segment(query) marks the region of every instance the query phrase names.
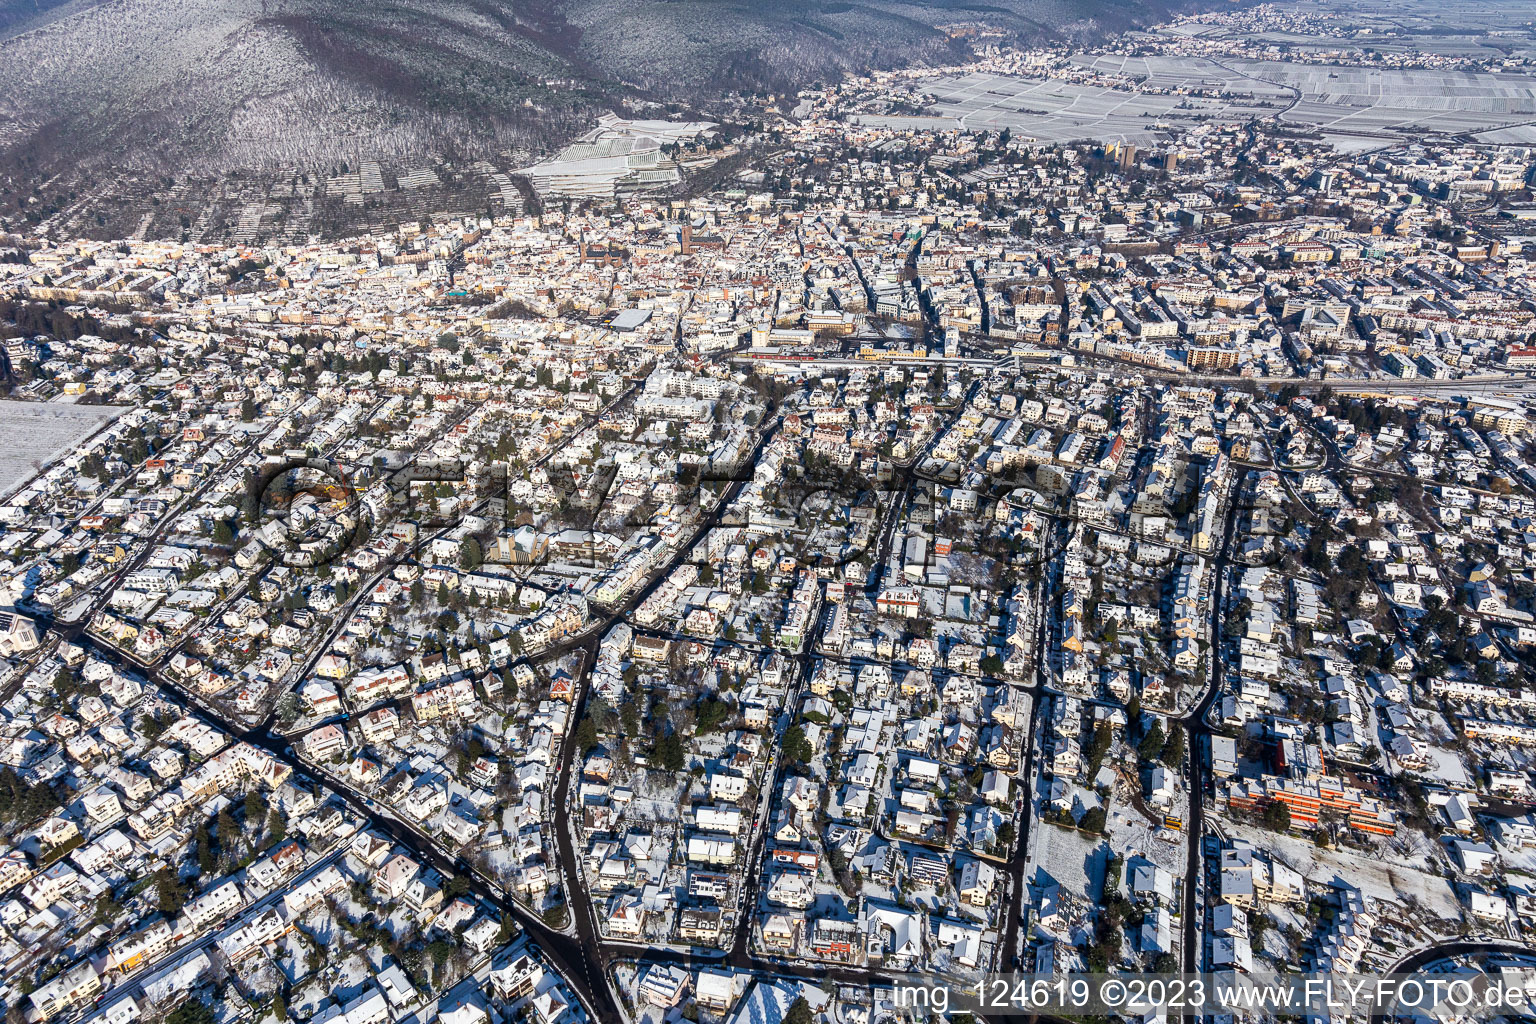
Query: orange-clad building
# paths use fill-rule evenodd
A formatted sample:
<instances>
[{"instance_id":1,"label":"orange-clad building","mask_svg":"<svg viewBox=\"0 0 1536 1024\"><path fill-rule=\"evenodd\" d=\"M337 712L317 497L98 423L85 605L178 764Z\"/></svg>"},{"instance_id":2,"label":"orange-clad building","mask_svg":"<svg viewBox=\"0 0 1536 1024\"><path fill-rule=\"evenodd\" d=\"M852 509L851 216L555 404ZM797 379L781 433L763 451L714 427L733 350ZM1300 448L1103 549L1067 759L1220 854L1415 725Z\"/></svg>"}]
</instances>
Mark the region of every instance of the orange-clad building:
<instances>
[{"instance_id":1,"label":"orange-clad building","mask_svg":"<svg viewBox=\"0 0 1536 1024\"><path fill-rule=\"evenodd\" d=\"M1301 781L1271 776L1252 782L1238 782L1227 785L1226 793L1228 805L1237 810L1256 810L1275 800L1287 805L1293 824L1315 825L1324 810L1336 811L1343 815L1350 827L1362 832L1387 836L1395 835L1396 827L1392 812L1375 799L1364 796L1335 776L1320 776L1313 780Z\"/></svg>"}]
</instances>

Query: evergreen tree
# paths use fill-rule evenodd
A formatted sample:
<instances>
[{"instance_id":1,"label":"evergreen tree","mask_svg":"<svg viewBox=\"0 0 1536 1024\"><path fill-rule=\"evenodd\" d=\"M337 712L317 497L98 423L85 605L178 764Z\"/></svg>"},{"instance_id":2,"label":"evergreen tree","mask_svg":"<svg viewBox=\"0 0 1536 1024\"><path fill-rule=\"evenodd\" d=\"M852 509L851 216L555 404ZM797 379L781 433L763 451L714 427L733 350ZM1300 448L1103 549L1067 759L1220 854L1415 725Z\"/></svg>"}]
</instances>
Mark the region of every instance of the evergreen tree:
<instances>
[{"instance_id":1,"label":"evergreen tree","mask_svg":"<svg viewBox=\"0 0 1536 1024\"><path fill-rule=\"evenodd\" d=\"M1288 832L1291 825L1291 815L1288 806L1279 800L1274 800L1265 806L1262 815L1263 826L1275 832Z\"/></svg>"},{"instance_id":2,"label":"evergreen tree","mask_svg":"<svg viewBox=\"0 0 1536 1024\"><path fill-rule=\"evenodd\" d=\"M781 748L787 761L799 764L807 764L814 757L814 752L802 728L798 723L786 730L782 741Z\"/></svg>"},{"instance_id":3,"label":"evergreen tree","mask_svg":"<svg viewBox=\"0 0 1536 1024\"><path fill-rule=\"evenodd\" d=\"M155 879L159 908L167 917L173 917L180 913L186 899L186 891L184 886L169 868L163 867L156 872Z\"/></svg>"},{"instance_id":4,"label":"evergreen tree","mask_svg":"<svg viewBox=\"0 0 1536 1024\"><path fill-rule=\"evenodd\" d=\"M483 563L483 552L479 542L473 535L468 535L461 541L460 550L460 567L467 571L477 570Z\"/></svg>"},{"instance_id":5,"label":"evergreen tree","mask_svg":"<svg viewBox=\"0 0 1536 1024\"><path fill-rule=\"evenodd\" d=\"M584 716L576 729L574 740L580 753L585 756L598 745L598 739L596 727L590 716Z\"/></svg>"},{"instance_id":6,"label":"evergreen tree","mask_svg":"<svg viewBox=\"0 0 1536 1024\"><path fill-rule=\"evenodd\" d=\"M199 824L195 832L194 840L196 855L200 873L204 876L211 876L216 872L217 864L206 822Z\"/></svg>"},{"instance_id":7,"label":"evergreen tree","mask_svg":"<svg viewBox=\"0 0 1536 1024\"><path fill-rule=\"evenodd\" d=\"M1161 750L1161 759L1165 766L1176 769L1181 767L1185 749L1185 734L1183 728L1178 725L1172 725L1169 730L1168 737Z\"/></svg>"}]
</instances>

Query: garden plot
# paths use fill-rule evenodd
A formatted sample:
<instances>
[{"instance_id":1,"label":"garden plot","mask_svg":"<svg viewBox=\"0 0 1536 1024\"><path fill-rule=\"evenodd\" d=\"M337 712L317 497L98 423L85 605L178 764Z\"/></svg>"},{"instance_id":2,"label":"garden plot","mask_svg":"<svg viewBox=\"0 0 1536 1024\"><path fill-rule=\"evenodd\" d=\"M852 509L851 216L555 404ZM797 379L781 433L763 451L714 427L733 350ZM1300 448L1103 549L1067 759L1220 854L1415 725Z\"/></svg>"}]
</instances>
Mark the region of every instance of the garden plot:
<instances>
[{"instance_id":1,"label":"garden plot","mask_svg":"<svg viewBox=\"0 0 1536 1024\"><path fill-rule=\"evenodd\" d=\"M1097 902L1102 891L1104 877L1111 850L1106 838L1037 821L1031 827L1028 862L1025 877L1031 884L1040 885L1048 879L1058 884L1063 892L1068 892L1090 903Z\"/></svg>"},{"instance_id":2,"label":"garden plot","mask_svg":"<svg viewBox=\"0 0 1536 1024\"><path fill-rule=\"evenodd\" d=\"M1169 831L1150 822L1128 801L1116 801L1112 803L1106 828L1117 849L1124 853L1134 851L1149 861L1181 878L1186 874L1188 863L1188 845L1184 832L1171 833L1177 840L1170 842L1163 838ZM1177 802L1168 812L1178 816L1187 815L1187 794L1181 792Z\"/></svg>"}]
</instances>

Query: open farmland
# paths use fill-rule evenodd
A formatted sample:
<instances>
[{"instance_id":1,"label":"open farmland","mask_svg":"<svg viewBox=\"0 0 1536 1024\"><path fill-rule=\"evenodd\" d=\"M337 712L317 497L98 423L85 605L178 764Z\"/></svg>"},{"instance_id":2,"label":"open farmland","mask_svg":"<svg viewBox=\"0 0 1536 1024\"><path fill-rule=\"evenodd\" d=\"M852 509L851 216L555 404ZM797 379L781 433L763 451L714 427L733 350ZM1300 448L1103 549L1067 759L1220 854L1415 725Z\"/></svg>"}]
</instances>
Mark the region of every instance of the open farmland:
<instances>
[{"instance_id":1,"label":"open farmland","mask_svg":"<svg viewBox=\"0 0 1536 1024\"><path fill-rule=\"evenodd\" d=\"M938 96L930 118L861 117L863 124L901 123L916 127L944 127L977 130L1007 130L1042 142L1060 142L1088 138L1112 141L1145 139L1157 124L1211 119L1272 115L1284 101L1274 98L1267 105L1245 98L1218 99L1124 91L1088 84L975 72L963 75L942 77L925 84L928 92ZM1200 70L1191 68L1190 75L1200 75Z\"/></svg>"},{"instance_id":2,"label":"open farmland","mask_svg":"<svg viewBox=\"0 0 1536 1024\"><path fill-rule=\"evenodd\" d=\"M1305 65L1266 61L1232 63L1255 78L1299 89L1303 98L1280 118L1284 122L1315 127L1329 135L1361 135L1388 141L1427 132L1457 134L1521 123L1536 118L1536 81L1528 76L1411 69L1405 70Z\"/></svg>"},{"instance_id":3,"label":"open farmland","mask_svg":"<svg viewBox=\"0 0 1536 1024\"><path fill-rule=\"evenodd\" d=\"M0 493L9 493L27 480L59 454L69 451L124 410L118 407L8 401L0 401L0 422L5 440L0 445Z\"/></svg>"},{"instance_id":4,"label":"open farmland","mask_svg":"<svg viewBox=\"0 0 1536 1024\"><path fill-rule=\"evenodd\" d=\"M1536 80L1523 75L1406 69L1355 68L1252 60L1219 61L1195 56L1087 55L1073 59L1076 67L1136 80L1136 90L1056 79L979 72L942 76L924 84L935 100L923 117L861 115L859 123L918 129L1009 130L1044 144L1082 140L1145 142L1155 130L1202 121L1276 117L1284 124L1315 129L1340 150L1369 149L1425 134L1515 133L1488 136L1487 141L1526 141L1525 123L1536 119Z\"/></svg>"},{"instance_id":5,"label":"open farmland","mask_svg":"<svg viewBox=\"0 0 1536 1024\"><path fill-rule=\"evenodd\" d=\"M1284 106L1294 98L1294 91L1290 87L1244 73L1207 58L1186 56L1131 56L1119 54L1080 55L1073 63L1103 73L1126 75L1139 80L1142 88L1148 90L1222 90L1235 98L1248 98Z\"/></svg>"}]
</instances>

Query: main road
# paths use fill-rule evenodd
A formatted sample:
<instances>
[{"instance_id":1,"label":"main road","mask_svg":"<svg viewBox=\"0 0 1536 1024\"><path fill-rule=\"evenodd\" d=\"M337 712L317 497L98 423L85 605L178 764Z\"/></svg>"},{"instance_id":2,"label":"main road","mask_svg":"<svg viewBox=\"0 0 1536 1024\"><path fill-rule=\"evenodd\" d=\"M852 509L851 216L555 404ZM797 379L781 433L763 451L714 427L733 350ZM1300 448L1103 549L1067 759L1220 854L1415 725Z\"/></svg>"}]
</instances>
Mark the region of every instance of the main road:
<instances>
[{"instance_id":1,"label":"main road","mask_svg":"<svg viewBox=\"0 0 1536 1024\"><path fill-rule=\"evenodd\" d=\"M1455 379L1276 376L1257 377L1201 373L1162 368L1112 356L1062 347L1059 354L1074 356L1082 369L1090 364L1131 372L1142 378L1175 385L1280 388L1291 386L1308 393L1326 388L1341 394L1439 398L1504 399L1523 398L1536 392L1536 376L1528 371L1492 371ZM906 366L950 366L980 370L1027 366L1060 367L1059 359L1008 354L993 356L893 356L880 362L846 355L797 354L791 351L768 360L795 366L823 366L835 369L877 366L887 364ZM763 357L740 351L729 358L731 362L752 365L765 361Z\"/></svg>"},{"instance_id":2,"label":"main road","mask_svg":"<svg viewBox=\"0 0 1536 1024\"><path fill-rule=\"evenodd\" d=\"M1204 808L1207 782L1206 761L1208 736L1207 713L1219 694L1225 670L1223 653L1222 622L1226 581L1230 564L1229 556L1237 519L1235 503L1229 495L1225 511L1225 526L1220 547L1212 563L1213 578L1211 588L1209 631L1211 649L1205 686L1194 704L1181 718L1186 730L1186 748L1189 761L1189 798L1187 867L1184 881L1183 938L1183 970L1188 974L1202 970L1203 914L1199 891L1203 868Z\"/></svg>"}]
</instances>

